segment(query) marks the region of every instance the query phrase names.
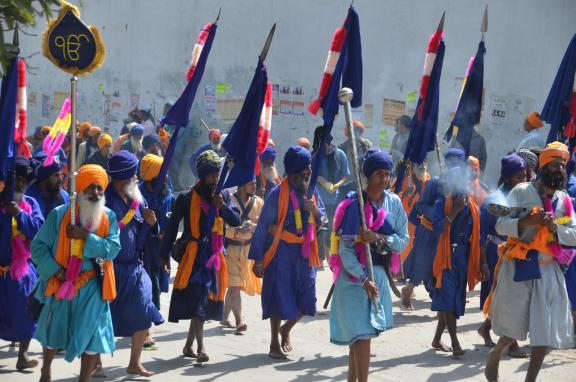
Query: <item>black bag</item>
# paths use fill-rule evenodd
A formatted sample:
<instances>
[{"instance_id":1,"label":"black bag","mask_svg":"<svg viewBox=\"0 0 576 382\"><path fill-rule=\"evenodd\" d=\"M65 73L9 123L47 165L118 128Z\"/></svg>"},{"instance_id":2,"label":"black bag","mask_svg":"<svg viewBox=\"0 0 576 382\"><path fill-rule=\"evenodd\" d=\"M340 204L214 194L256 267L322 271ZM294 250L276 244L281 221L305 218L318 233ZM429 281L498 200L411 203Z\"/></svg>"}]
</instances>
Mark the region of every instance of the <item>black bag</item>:
<instances>
[{"instance_id":1,"label":"black bag","mask_svg":"<svg viewBox=\"0 0 576 382\"><path fill-rule=\"evenodd\" d=\"M41 313L45 303L41 303L36 297L35 299L35 293L38 286L36 286L33 290L31 294L29 296L27 301L26 312L33 320L34 322L38 322Z\"/></svg>"},{"instance_id":2,"label":"black bag","mask_svg":"<svg viewBox=\"0 0 576 382\"><path fill-rule=\"evenodd\" d=\"M178 263L181 261L186 251L187 245L191 239L188 234L187 236L184 232L175 242L172 249L171 255L172 259Z\"/></svg>"}]
</instances>

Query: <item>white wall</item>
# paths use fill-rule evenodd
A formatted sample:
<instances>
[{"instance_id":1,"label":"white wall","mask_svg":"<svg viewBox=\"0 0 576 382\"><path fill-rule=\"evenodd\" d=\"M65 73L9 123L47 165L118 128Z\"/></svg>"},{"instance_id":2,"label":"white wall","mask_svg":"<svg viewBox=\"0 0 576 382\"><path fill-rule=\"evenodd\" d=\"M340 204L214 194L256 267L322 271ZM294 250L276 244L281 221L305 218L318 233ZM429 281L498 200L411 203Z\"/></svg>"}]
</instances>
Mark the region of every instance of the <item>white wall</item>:
<instances>
[{"instance_id":1,"label":"white wall","mask_svg":"<svg viewBox=\"0 0 576 382\"><path fill-rule=\"evenodd\" d=\"M222 17L192 114L194 129L190 129L182 159L198 145L207 141L207 134L198 122L201 115L210 125L227 128L231 123L205 113L204 87L224 83L231 85L229 91L220 99L239 99L245 96L262 45L272 24L279 23L267 61L269 77L275 84L303 86L305 105L316 96L333 31L343 22L350 1L336 0L220 0L159 0L155 1L113 0L84 1L80 2L83 21L99 27L108 50L104 67L79 82L79 120L89 120L116 134L132 103L154 108L156 116L160 116L165 101L176 99L184 85L184 74L189 64L192 47L201 26L215 18L219 5L223 8ZM442 12L446 11L445 37L446 49L442 78L439 134L444 134L456 104L461 82L470 56L475 54L480 37L479 27L485 2L476 0L356 0L354 4L360 16L364 66L364 104L374 104L373 126L367 134L375 143L380 142L380 130L384 129L391 141L393 131L381 123L383 98L405 100L408 92L418 90L428 36L434 31ZM496 179L500 157L521 139L521 125L526 112L541 109L567 45L575 31L576 0L489 0L489 30L486 35L485 108L481 131L488 141L490 179ZM52 123L60 106L54 92L69 92L69 76L58 70L39 53L27 60L37 74L28 76L29 112L29 127ZM303 116L279 115L273 118L272 135L282 152L300 136L309 135L321 121L305 112ZM22 55L27 56L40 51L40 36L21 36ZM508 116L498 121L490 115L495 103L503 104ZM336 143L342 141L342 118L335 127ZM39 34L46 26L41 19L37 28L27 32Z\"/></svg>"}]
</instances>

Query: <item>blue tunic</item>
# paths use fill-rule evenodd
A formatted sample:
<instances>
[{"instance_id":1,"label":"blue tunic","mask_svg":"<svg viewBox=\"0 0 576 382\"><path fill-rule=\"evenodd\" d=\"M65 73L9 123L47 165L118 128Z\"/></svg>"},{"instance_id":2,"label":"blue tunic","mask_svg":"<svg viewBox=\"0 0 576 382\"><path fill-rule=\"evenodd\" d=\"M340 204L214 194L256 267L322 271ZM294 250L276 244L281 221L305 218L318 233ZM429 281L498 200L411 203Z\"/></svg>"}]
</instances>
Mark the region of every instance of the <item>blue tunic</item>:
<instances>
[{"instance_id":1,"label":"blue tunic","mask_svg":"<svg viewBox=\"0 0 576 382\"><path fill-rule=\"evenodd\" d=\"M138 244L141 228L144 223L143 214L145 202L140 205L133 218L127 226L120 230L120 238L121 250L119 254L114 260L114 267L117 291L117 297L111 304L112 319L114 327L114 336L119 337L129 337L137 332L150 328L152 324L159 325L165 321L152 300L152 283L142 264L142 249L138 249ZM129 207L116 192L112 184L106 189L106 204L115 214L118 221L122 219L128 211ZM150 230L157 235L157 225Z\"/></svg>"},{"instance_id":2,"label":"blue tunic","mask_svg":"<svg viewBox=\"0 0 576 382\"><path fill-rule=\"evenodd\" d=\"M149 234L146 245L144 248L144 260L143 258L144 267L151 279L153 294L153 302L160 311L160 292L168 292L170 275L169 273L164 272L160 264L160 253L162 246L162 241L160 238L165 232L168 226L169 218L167 215L172 211L172 207L174 203L174 198L170 189L165 196L160 195L156 198L153 198L152 192L148 191L144 182L139 185L140 190L150 209L154 211L158 220L159 230L159 235L152 233Z\"/></svg>"},{"instance_id":3,"label":"blue tunic","mask_svg":"<svg viewBox=\"0 0 576 382\"><path fill-rule=\"evenodd\" d=\"M31 248L32 259L36 265L40 278L39 285L34 296L45 304L41 312L35 337L43 346L58 349L64 349L66 353L65 358L69 363L87 351L99 353L111 353L115 350L114 335L109 303L101 299L101 290L98 279L93 277L82 287L71 301L63 300L56 300L53 296L45 298L44 293L47 282L51 277L62 269L55 260L61 220L68 209L70 204L66 204L57 208L50 213L32 243ZM107 237L101 238L94 234L90 234L86 241L83 255L82 272L93 270L94 266L91 260L100 257L106 260L113 260L120 250L119 233L117 222L114 213L106 208L105 212L109 220L109 232Z\"/></svg>"},{"instance_id":4,"label":"blue tunic","mask_svg":"<svg viewBox=\"0 0 576 382\"><path fill-rule=\"evenodd\" d=\"M70 199L67 193L61 188L59 194L53 201L48 201L40 189L38 183L34 183L28 187L25 194L35 199L40 207L43 216L47 216L53 209L61 205L69 203Z\"/></svg>"},{"instance_id":5,"label":"blue tunic","mask_svg":"<svg viewBox=\"0 0 576 382\"><path fill-rule=\"evenodd\" d=\"M209 299L210 291L217 295L218 289L216 270L208 269L205 265L212 254L211 243L211 231L214 221L202 211L200 215L200 232L201 236L198 242L198 251L187 287L183 289L173 289L171 299L169 314L169 321L173 322L194 317L203 321L208 320L222 320L223 312L223 302ZM190 216L190 211L192 191L178 195L165 235L165 239L162 248L161 256L166 259L170 259L170 253L178 233L181 220L184 219L184 233L191 233ZM225 207L220 211L220 215L226 224L233 227L237 227L241 225L240 213L237 207L231 205L229 195L223 193Z\"/></svg>"},{"instance_id":6,"label":"blue tunic","mask_svg":"<svg viewBox=\"0 0 576 382\"><path fill-rule=\"evenodd\" d=\"M432 300L431 311L454 312L458 318L464 315L466 299L467 277L468 258L470 249L470 240L472 233L473 224L469 206L466 206L456 217L451 225L450 234L450 241L452 253L451 258L452 268L444 270L442 277L442 288L435 288L435 280L431 279L428 288ZM445 217L444 208L446 197L441 197L436 202L432 221L435 234L436 234L438 239L444 230L444 223Z\"/></svg>"},{"instance_id":7,"label":"blue tunic","mask_svg":"<svg viewBox=\"0 0 576 382\"><path fill-rule=\"evenodd\" d=\"M18 281L14 280L9 273L0 278L0 339L7 341L29 341L33 336L37 325L26 312L27 301L38 279L38 274L32 262L28 261L29 272ZM15 217L18 230L26 236L27 240L32 240L44 222L44 218L36 201L32 197L24 196L25 200L29 203L32 209L30 214L23 211ZM0 236L2 244L0 251L0 267L9 266L12 260L11 248L12 222L12 216L6 213L0 212Z\"/></svg>"},{"instance_id":8,"label":"blue tunic","mask_svg":"<svg viewBox=\"0 0 576 382\"><path fill-rule=\"evenodd\" d=\"M350 345L358 340L373 338L383 331L390 329L393 325L392 302L388 279L383 266L377 265L373 266L375 282L379 290L378 311L375 311L372 303L360 283L368 274L367 268L359 262L355 248L356 237L343 231L339 250L339 254L342 264L342 269L335 285L330 312L330 341L335 344L342 345ZM407 226L407 218L400 199L396 194L386 191L380 206L374 206L386 210L386 223L377 231L388 236L389 249L394 252L400 252L408 245L409 237ZM342 226L353 220L357 233L360 223L358 208L350 204L346 212ZM356 280L351 280L350 275L354 276Z\"/></svg>"},{"instance_id":9,"label":"blue tunic","mask_svg":"<svg viewBox=\"0 0 576 382\"><path fill-rule=\"evenodd\" d=\"M302 256L300 244L289 244L281 240L274 257L265 269L261 299L262 303L263 319L267 319L271 317L287 320L295 319L301 314L311 316L316 314L316 292L315 288L316 268L309 266L309 260ZM257 261L263 261L266 252L273 238L268 231L269 227L276 224L277 220L280 185L271 191L264 204L252 241L248 258ZM283 229L296 235L294 210L290 202ZM303 209L304 202L301 194L296 192L302 212L303 232L307 230L308 213ZM323 216L325 215L324 206L320 197L315 191L317 203Z\"/></svg>"},{"instance_id":10,"label":"blue tunic","mask_svg":"<svg viewBox=\"0 0 576 382\"><path fill-rule=\"evenodd\" d=\"M440 178L437 175L428 181L419 199L410 212L409 218L410 222L416 226L415 236L412 249L403 264L404 277L414 285L419 285L422 281L426 287L432 278L432 267L438 243L438 237L433 231L426 228L420 223L419 217L422 215L431 222L433 221L434 207L436 200L444 195L443 185Z\"/></svg>"}]
</instances>

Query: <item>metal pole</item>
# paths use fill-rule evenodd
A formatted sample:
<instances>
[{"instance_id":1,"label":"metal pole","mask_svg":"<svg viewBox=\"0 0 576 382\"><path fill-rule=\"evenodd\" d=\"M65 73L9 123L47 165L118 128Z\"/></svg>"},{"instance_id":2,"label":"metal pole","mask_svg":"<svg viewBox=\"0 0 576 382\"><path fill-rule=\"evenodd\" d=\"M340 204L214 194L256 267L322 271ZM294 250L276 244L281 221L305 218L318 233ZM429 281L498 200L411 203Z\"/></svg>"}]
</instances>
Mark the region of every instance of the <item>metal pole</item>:
<instances>
[{"instance_id":1,"label":"metal pole","mask_svg":"<svg viewBox=\"0 0 576 382\"><path fill-rule=\"evenodd\" d=\"M69 129L71 136L71 145L70 156L71 154L69 173L69 191L71 203L70 204L71 218L70 223L75 226L76 220L76 179L77 164L76 161L76 129L77 107L77 102L76 98L77 90L77 83L78 77L74 74L71 79L71 93L70 97L71 101L71 125Z\"/></svg>"},{"instance_id":2,"label":"metal pole","mask_svg":"<svg viewBox=\"0 0 576 382\"><path fill-rule=\"evenodd\" d=\"M368 231L365 219L364 208L364 203L362 191L362 186L360 176L360 170L358 167L358 157L356 143L356 139L352 119L350 102L353 97L353 91L348 88L343 88L339 91L338 96L340 101L344 107L346 124L348 129L352 148L352 164L356 187L357 199L359 206L360 216L363 230ZM374 278L373 265L371 255L370 245L367 243L364 244L367 257L368 276L370 281L374 283ZM373 297L372 301L377 312L378 306L377 299Z\"/></svg>"}]
</instances>

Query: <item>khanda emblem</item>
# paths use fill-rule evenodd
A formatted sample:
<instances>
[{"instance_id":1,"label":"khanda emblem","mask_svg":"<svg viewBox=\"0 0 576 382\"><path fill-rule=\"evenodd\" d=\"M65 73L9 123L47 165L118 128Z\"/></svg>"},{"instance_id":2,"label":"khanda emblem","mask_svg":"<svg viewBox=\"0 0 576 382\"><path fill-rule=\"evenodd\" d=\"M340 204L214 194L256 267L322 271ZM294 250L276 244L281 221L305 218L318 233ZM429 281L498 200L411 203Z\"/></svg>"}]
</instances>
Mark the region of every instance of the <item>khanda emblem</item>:
<instances>
[{"instance_id":1,"label":"khanda emblem","mask_svg":"<svg viewBox=\"0 0 576 382\"><path fill-rule=\"evenodd\" d=\"M46 57L62 70L74 75L84 75L89 73L101 66L104 61L105 49L99 33L95 26L87 26L80 18L80 13L78 8L62 0L62 7L57 18L49 22L48 29L44 32L43 39L43 52Z\"/></svg>"}]
</instances>

